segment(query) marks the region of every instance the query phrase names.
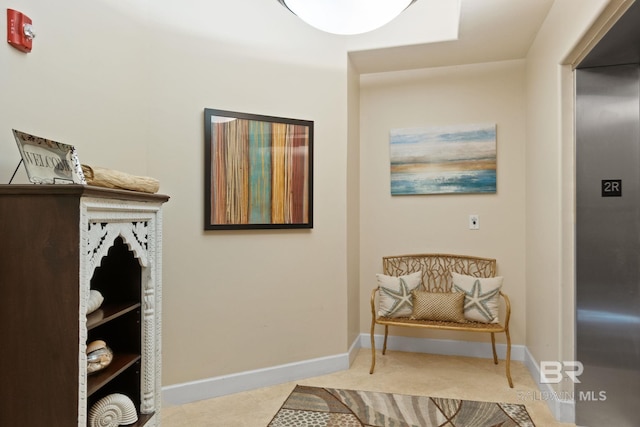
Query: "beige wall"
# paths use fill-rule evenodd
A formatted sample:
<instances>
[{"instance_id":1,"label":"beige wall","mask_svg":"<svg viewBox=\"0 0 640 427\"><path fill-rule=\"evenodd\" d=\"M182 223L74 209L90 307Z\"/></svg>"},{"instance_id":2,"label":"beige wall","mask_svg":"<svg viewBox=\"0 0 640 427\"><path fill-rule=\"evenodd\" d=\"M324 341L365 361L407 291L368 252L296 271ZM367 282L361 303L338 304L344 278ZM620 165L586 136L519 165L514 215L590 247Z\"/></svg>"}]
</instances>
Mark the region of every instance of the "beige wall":
<instances>
[{"instance_id":1,"label":"beige wall","mask_svg":"<svg viewBox=\"0 0 640 427\"><path fill-rule=\"evenodd\" d=\"M381 272L381 256L432 252L476 255L497 258L498 273L505 277L504 290L512 298L513 314L511 326L514 344L525 344L525 250L524 229L525 207L524 183L525 175L525 65L523 60L510 61L379 74L363 75L361 81L361 332L368 332L370 321L369 299L371 290L375 285L375 274ZM497 143L498 159L497 194L390 196L389 131L394 128L462 124L466 123L497 123ZM468 214L479 214L481 230L468 230ZM400 330L393 330L392 334L402 334ZM468 336L478 340L486 337ZM429 337L440 337L432 332Z\"/></svg>"},{"instance_id":2,"label":"beige wall","mask_svg":"<svg viewBox=\"0 0 640 427\"><path fill-rule=\"evenodd\" d=\"M22 11L32 18L37 36L33 43L33 52L25 54L11 47L5 41L0 50L0 182L7 183L20 158L11 130L13 128L37 135L76 145L85 163L102 164L109 167L116 166L131 173L140 174L148 172L146 130L147 114L145 106L148 88L144 81L148 72L146 62L140 59L148 44L145 32L140 30L140 16L134 12L124 13L109 6L107 2L85 2L77 0L66 0L60 3L39 0L27 1L10 0L3 3L0 24L0 31L6 35L6 7ZM16 181L25 183L26 175L22 167Z\"/></svg>"},{"instance_id":3,"label":"beige wall","mask_svg":"<svg viewBox=\"0 0 640 427\"><path fill-rule=\"evenodd\" d=\"M4 7L20 9L33 19L37 35L32 53L25 55L5 44L0 50L0 181L7 182L20 158L10 131L15 128L77 146L82 162L159 178L162 192L171 196L164 215L163 385L167 385L343 353L360 332L369 332L369 295L382 255L433 251L494 256L514 306L513 335L515 344L526 344L537 360L566 358L571 354L572 324L566 313L572 313L571 252L571 187L566 187L572 161L565 123L571 120L561 109L561 69L558 64L607 0L557 0L526 61L522 60L363 76L359 88L357 74L349 65L343 39L319 33L300 22L274 1L246 0L219 2L133 0L125 3L79 1L9 0ZM203 232L203 111L206 107L315 120L314 230ZM389 196L388 132L391 128L490 121L498 124L498 191L497 195ZM469 232L466 219L470 213L480 214L481 230ZM6 19L0 19L0 33L6 32ZM16 182L26 182L23 170Z\"/></svg>"},{"instance_id":4,"label":"beige wall","mask_svg":"<svg viewBox=\"0 0 640 427\"><path fill-rule=\"evenodd\" d=\"M333 37L317 38L320 33L305 26L276 2L248 2L257 10L249 14L245 1L205 4L199 1L193 11L210 16L216 33L192 34L167 25L161 18L150 24L151 44L149 51L151 98L152 121L149 131L149 142L160 151L151 155L152 173L168 184L164 188L172 197L165 214L165 302L163 360L165 365L163 384L170 384L252 370L342 353L347 351L346 189L347 141L347 79L346 56L332 53L341 49ZM314 174L314 228L310 230L202 232L202 146L202 111L205 107L311 120L315 121ZM301 26L290 29L297 37L285 37L287 24ZM244 22L247 15L258 22Z\"/></svg>"},{"instance_id":5,"label":"beige wall","mask_svg":"<svg viewBox=\"0 0 640 427\"><path fill-rule=\"evenodd\" d=\"M241 0L230 2L151 2L136 0L116 7L105 1L87 2L35 0L5 3L32 16L37 34L32 54L24 55L5 44L0 50L0 90L0 180L7 182L20 157L10 132L11 127L76 145L82 162L159 178L162 192L172 196L164 211L163 320L163 385L169 385L347 352L347 119L347 57L342 38L322 34L305 25L275 1ZM203 109L207 107L315 121L314 228L310 230L203 232Z\"/></svg>"},{"instance_id":6,"label":"beige wall","mask_svg":"<svg viewBox=\"0 0 640 427\"><path fill-rule=\"evenodd\" d=\"M347 267L348 288L347 292L348 310L347 345L351 346L357 339L360 333L360 204L360 90L359 75L349 60L348 65L348 127L349 131L347 155Z\"/></svg>"},{"instance_id":7,"label":"beige wall","mask_svg":"<svg viewBox=\"0 0 640 427\"><path fill-rule=\"evenodd\" d=\"M547 360L558 361L575 359L574 340L574 315L575 311L574 290L574 171L573 106L573 78L570 67L561 65L564 59L609 1L603 0L558 0L554 4L527 57L527 98L526 203L527 207L526 226L527 253L526 258L527 347L536 362Z\"/></svg>"}]
</instances>

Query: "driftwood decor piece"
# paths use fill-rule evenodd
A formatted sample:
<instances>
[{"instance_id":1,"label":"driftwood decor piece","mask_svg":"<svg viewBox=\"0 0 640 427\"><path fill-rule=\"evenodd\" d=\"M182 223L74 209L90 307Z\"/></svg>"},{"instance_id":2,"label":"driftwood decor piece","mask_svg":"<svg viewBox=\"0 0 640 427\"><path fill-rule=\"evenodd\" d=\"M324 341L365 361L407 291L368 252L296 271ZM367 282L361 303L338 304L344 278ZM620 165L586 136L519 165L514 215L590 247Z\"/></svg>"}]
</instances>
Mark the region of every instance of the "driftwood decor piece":
<instances>
[{"instance_id":1,"label":"driftwood decor piece","mask_svg":"<svg viewBox=\"0 0 640 427\"><path fill-rule=\"evenodd\" d=\"M114 170L82 164L82 169L87 184L107 188L120 189L150 193L156 193L159 189L159 181L151 177L137 176Z\"/></svg>"}]
</instances>

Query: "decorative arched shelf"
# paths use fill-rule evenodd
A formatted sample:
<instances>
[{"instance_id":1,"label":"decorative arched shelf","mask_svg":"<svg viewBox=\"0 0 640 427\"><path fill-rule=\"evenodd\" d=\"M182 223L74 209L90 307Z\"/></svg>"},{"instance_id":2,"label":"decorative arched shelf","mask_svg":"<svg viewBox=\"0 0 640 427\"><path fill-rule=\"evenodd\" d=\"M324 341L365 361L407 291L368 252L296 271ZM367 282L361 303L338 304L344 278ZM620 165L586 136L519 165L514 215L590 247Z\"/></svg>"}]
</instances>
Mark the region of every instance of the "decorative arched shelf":
<instances>
[{"instance_id":1,"label":"decorative arched shelf","mask_svg":"<svg viewBox=\"0 0 640 427\"><path fill-rule=\"evenodd\" d=\"M2 374L4 383L13 393L0 404L0 425L58 425L86 427L92 405L107 395L118 393L128 396L135 405L139 420L132 426L154 427L160 424L161 355L162 205L168 200L168 196L77 185L0 185L0 233L6 240L0 255L0 269L3 273L0 289L8 304L0 309L0 332L8 341L8 351L0 352L0 366L12 367ZM113 361L103 370L89 374L87 370L87 342L103 339L113 351ZM93 288L101 293L105 299L99 309L87 314L90 292Z\"/></svg>"}]
</instances>

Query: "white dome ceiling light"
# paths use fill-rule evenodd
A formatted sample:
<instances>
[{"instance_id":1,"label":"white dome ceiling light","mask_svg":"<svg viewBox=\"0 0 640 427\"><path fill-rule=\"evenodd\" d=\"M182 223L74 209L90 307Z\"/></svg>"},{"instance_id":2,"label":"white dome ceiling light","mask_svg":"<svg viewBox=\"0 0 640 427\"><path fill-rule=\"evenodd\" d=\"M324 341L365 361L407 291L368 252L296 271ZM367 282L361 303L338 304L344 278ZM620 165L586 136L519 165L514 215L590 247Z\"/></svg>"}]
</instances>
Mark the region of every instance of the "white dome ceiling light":
<instances>
[{"instance_id":1,"label":"white dome ceiling light","mask_svg":"<svg viewBox=\"0 0 640 427\"><path fill-rule=\"evenodd\" d=\"M330 33L344 35L362 34L379 28L388 23L395 18L403 11L417 0L277 0L284 6L308 24L320 30Z\"/></svg>"}]
</instances>

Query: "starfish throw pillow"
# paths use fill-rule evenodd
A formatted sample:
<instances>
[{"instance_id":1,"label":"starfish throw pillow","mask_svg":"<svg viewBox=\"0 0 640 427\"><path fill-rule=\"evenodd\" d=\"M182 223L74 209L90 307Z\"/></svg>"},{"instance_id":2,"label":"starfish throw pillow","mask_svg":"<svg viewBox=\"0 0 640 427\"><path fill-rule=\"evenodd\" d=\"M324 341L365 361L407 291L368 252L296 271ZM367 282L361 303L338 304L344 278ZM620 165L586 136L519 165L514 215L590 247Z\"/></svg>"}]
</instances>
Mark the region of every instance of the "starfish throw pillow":
<instances>
[{"instance_id":1,"label":"starfish throw pillow","mask_svg":"<svg viewBox=\"0 0 640 427\"><path fill-rule=\"evenodd\" d=\"M461 292L465 294L464 307L464 316L468 320L485 323L499 323L499 295L503 281L503 277L481 278L459 274L452 271L453 285L453 290L457 292Z\"/></svg>"},{"instance_id":2,"label":"starfish throw pillow","mask_svg":"<svg viewBox=\"0 0 640 427\"><path fill-rule=\"evenodd\" d=\"M421 285L422 277L422 272L417 272L402 276L389 276L382 274L376 274L379 290L379 306L378 315L382 317L407 317L411 316L413 309L412 291L416 289Z\"/></svg>"}]
</instances>

